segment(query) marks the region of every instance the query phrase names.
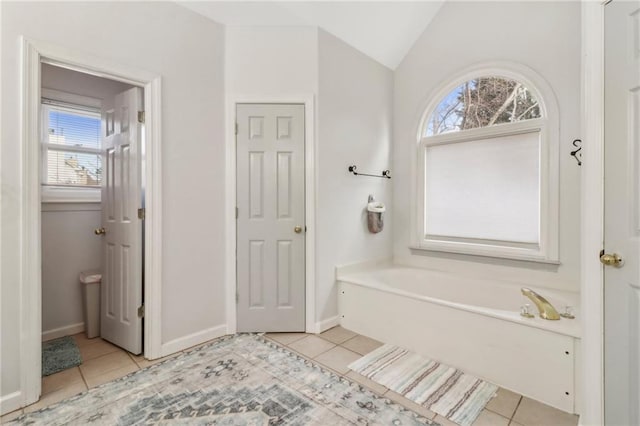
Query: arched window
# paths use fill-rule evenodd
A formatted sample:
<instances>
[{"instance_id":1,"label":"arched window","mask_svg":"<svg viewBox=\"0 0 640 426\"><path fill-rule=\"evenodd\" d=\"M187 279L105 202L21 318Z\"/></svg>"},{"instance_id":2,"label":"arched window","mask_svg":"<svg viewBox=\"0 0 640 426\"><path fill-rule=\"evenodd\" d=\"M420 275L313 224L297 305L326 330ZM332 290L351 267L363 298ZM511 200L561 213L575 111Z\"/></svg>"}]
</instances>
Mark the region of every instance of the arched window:
<instances>
[{"instance_id":1,"label":"arched window","mask_svg":"<svg viewBox=\"0 0 640 426\"><path fill-rule=\"evenodd\" d=\"M558 143L556 108L549 107L554 95L547 88L544 98L539 86L533 84L533 80L509 71L493 69L476 71L443 87L426 110L420 131L418 163L418 216L415 248L555 263L558 257L557 243ZM546 86L543 80L537 78L542 86Z\"/></svg>"},{"instance_id":2,"label":"arched window","mask_svg":"<svg viewBox=\"0 0 640 426\"><path fill-rule=\"evenodd\" d=\"M425 130L425 136L431 136L450 132L466 130L541 118L541 109L538 100L524 84L512 79L496 76L484 76L469 80L458 86L445 96L436 107L428 121Z\"/></svg>"}]
</instances>

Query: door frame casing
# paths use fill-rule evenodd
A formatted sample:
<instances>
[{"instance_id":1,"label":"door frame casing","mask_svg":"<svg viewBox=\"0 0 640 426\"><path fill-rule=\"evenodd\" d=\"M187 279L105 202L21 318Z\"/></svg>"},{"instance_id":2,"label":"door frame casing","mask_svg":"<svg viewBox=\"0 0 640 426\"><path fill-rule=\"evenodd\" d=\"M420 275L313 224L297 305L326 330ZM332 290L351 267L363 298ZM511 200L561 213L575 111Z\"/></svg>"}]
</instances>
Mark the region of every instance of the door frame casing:
<instances>
[{"instance_id":1,"label":"door frame casing","mask_svg":"<svg viewBox=\"0 0 640 426\"><path fill-rule=\"evenodd\" d=\"M46 42L31 40L21 37L21 83L20 134L21 152L20 231L21 260L20 269L20 347L21 407L38 401L41 393L41 314L42 303L41 280L41 181L40 177L41 153L40 133L41 63L48 63L73 70L138 86L144 87L145 117L146 184L145 191L145 276L144 291L145 297L144 356L151 359L161 357L161 249L162 245L161 128L161 76Z\"/></svg>"},{"instance_id":2,"label":"door frame casing","mask_svg":"<svg viewBox=\"0 0 640 426\"><path fill-rule=\"evenodd\" d=\"M236 252L237 241L236 236L236 192L237 186L236 171L236 136L235 132L237 104L298 104L304 105L305 111L304 119L305 125L305 225L307 229L305 241L305 331L309 333L315 333L319 332L315 319L315 219L316 193L315 140L314 121L315 123L314 94L302 94L300 95L231 95L227 97L226 115L227 119L226 155L226 227L227 231L226 238L226 308L227 334L234 334L237 330L237 312L236 297L237 285L236 262L237 257Z\"/></svg>"},{"instance_id":3,"label":"door frame casing","mask_svg":"<svg viewBox=\"0 0 640 426\"><path fill-rule=\"evenodd\" d=\"M604 425L604 296L603 290L604 282L603 268L598 259L600 251L604 246L604 37L604 8L607 2L603 1L593 2L583 0L581 4L582 58L581 64L582 86L582 132L583 150L581 197L581 270L582 352L582 397L580 425Z\"/></svg>"}]
</instances>

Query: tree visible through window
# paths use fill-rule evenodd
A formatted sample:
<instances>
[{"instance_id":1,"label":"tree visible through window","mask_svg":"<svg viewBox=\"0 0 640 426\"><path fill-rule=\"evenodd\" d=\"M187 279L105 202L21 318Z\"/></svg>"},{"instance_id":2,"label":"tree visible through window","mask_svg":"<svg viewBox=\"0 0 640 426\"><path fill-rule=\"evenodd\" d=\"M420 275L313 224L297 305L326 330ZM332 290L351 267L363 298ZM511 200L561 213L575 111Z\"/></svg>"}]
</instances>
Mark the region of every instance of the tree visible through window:
<instances>
[{"instance_id":1,"label":"tree visible through window","mask_svg":"<svg viewBox=\"0 0 640 426\"><path fill-rule=\"evenodd\" d=\"M431 136L451 132L491 126L499 124L512 123L541 117L540 105L531 92L520 82L502 77L490 76L472 79L457 87L440 102L427 123L425 136Z\"/></svg>"},{"instance_id":2,"label":"tree visible through window","mask_svg":"<svg viewBox=\"0 0 640 426\"><path fill-rule=\"evenodd\" d=\"M539 87L529 86L531 79L511 78L508 70L504 74L481 71L472 78L456 82L453 90L441 92L447 94L434 102L426 113L418 147L417 204L417 219L415 223L415 247L421 249L540 261L557 261L557 128L548 124L557 120L557 116L548 117L549 106L543 98ZM556 111L552 102L551 110Z\"/></svg>"}]
</instances>

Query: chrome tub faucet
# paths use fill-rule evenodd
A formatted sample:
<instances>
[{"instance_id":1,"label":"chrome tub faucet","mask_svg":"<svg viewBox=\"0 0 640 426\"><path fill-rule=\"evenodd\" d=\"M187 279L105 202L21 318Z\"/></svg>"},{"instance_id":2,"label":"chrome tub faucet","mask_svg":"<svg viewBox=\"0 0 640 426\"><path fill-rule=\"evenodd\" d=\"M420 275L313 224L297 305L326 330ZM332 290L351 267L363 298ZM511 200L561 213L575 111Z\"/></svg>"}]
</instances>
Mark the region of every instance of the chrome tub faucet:
<instances>
[{"instance_id":1,"label":"chrome tub faucet","mask_svg":"<svg viewBox=\"0 0 640 426\"><path fill-rule=\"evenodd\" d=\"M535 304L539 311L539 316L544 319L549 320L559 320L560 316L556 309L543 297L529 288L522 288L521 291L523 295L527 297Z\"/></svg>"}]
</instances>

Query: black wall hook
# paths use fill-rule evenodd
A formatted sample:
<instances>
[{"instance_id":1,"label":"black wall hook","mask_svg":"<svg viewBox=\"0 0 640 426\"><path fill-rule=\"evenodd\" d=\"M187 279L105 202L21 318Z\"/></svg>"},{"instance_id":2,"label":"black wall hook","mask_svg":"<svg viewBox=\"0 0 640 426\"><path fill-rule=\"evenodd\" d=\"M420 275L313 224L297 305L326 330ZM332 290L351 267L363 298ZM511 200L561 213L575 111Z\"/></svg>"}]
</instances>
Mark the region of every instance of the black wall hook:
<instances>
[{"instance_id":1,"label":"black wall hook","mask_svg":"<svg viewBox=\"0 0 640 426\"><path fill-rule=\"evenodd\" d=\"M382 175L377 175L362 173L357 172L356 169L357 169L356 165L352 165L348 167L348 171L352 173L357 176L357 175L374 177L391 179L390 172L390 170L383 170L381 174Z\"/></svg>"},{"instance_id":2,"label":"black wall hook","mask_svg":"<svg viewBox=\"0 0 640 426\"><path fill-rule=\"evenodd\" d=\"M582 147L581 145L582 143L581 139L577 139L573 140L572 145L578 149L575 150L570 152L570 155L574 157L578 163L578 167L582 165L581 157L582 157L581 151Z\"/></svg>"}]
</instances>

